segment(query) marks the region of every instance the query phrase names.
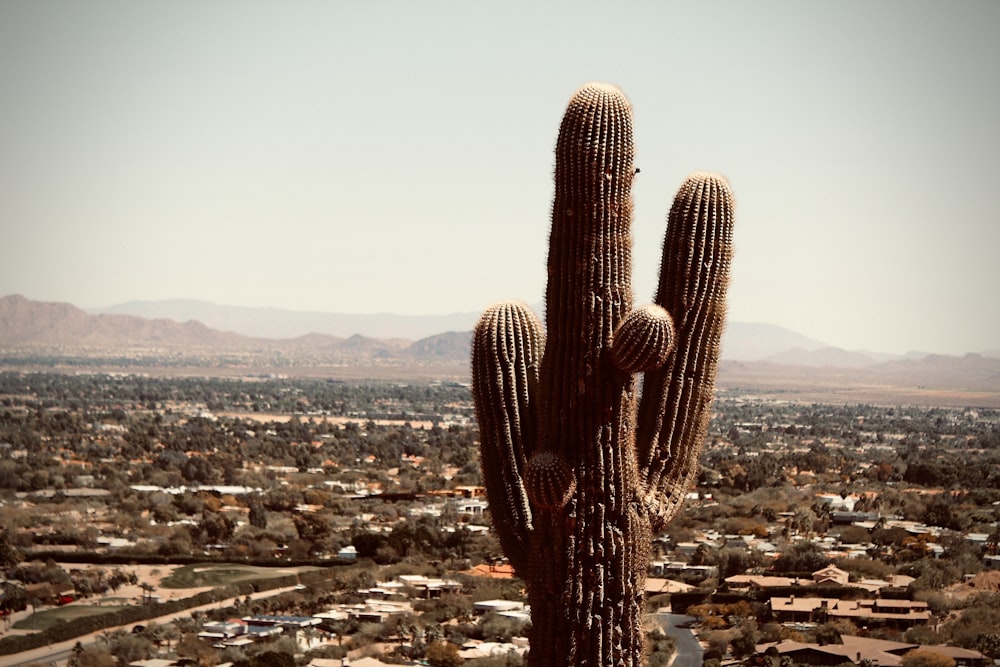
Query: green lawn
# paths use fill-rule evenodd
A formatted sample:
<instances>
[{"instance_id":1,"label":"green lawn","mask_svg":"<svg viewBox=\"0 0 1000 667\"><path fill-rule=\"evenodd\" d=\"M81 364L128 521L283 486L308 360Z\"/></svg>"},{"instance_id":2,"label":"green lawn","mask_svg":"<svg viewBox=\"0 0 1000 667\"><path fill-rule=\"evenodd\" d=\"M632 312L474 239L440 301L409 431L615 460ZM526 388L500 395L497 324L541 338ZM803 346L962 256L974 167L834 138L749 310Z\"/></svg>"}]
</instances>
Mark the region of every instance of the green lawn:
<instances>
[{"instance_id":1,"label":"green lawn","mask_svg":"<svg viewBox=\"0 0 1000 667\"><path fill-rule=\"evenodd\" d=\"M181 589L203 587L218 587L235 583L280 577L312 570L321 569L314 567L285 567L273 568L224 564L217 565L207 564L196 564L179 568L162 580L161 586L165 588Z\"/></svg>"},{"instance_id":2,"label":"green lawn","mask_svg":"<svg viewBox=\"0 0 1000 667\"><path fill-rule=\"evenodd\" d=\"M58 624L82 617L104 614L114 611L115 607L111 606L100 606L68 605L63 607L58 607L37 612L26 618L14 623L14 628L25 630L45 630Z\"/></svg>"}]
</instances>

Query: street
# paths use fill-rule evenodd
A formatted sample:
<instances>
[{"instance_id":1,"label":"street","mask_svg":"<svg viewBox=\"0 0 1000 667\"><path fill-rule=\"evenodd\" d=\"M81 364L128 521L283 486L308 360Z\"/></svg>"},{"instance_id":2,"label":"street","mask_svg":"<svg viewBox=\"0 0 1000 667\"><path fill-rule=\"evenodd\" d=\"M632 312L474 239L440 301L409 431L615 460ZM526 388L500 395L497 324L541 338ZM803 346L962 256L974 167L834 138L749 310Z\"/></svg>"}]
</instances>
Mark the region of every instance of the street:
<instances>
[{"instance_id":1,"label":"street","mask_svg":"<svg viewBox=\"0 0 1000 667\"><path fill-rule=\"evenodd\" d=\"M693 617L684 615L660 612L650 615L652 619L657 622L666 635L675 639L677 651L673 663L673 667L701 667L703 651L692 630L685 626L697 620Z\"/></svg>"}]
</instances>

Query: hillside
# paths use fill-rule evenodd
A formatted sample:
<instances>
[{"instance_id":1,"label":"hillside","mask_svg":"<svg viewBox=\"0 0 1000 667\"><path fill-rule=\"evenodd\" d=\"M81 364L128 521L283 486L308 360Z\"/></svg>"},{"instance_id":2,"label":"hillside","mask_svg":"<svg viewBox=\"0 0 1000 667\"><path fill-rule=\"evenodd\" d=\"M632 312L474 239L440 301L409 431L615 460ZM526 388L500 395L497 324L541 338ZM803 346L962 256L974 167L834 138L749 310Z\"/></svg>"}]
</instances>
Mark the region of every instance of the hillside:
<instances>
[{"instance_id":1,"label":"hillside","mask_svg":"<svg viewBox=\"0 0 1000 667\"><path fill-rule=\"evenodd\" d=\"M414 341L397 338L376 338L355 334L348 337L339 337L321 333L311 333L288 339L268 339L215 330L198 321L176 322L166 318L152 319L120 314L89 314L70 304L32 301L20 295L0 297L0 346L4 347L6 365L23 366L29 359L33 364L108 365L129 359L143 367L209 367L220 373L227 369L286 373L311 368L427 367L449 367L448 375L464 375L470 354L471 332L437 334Z\"/></svg>"},{"instance_id":2,"label":"hillside","mask_svg":"<svg viewBox=\"0 0 1000 667\"><path fill-rule=\"evenodd\" d=\"M32 301L19 295L0 298L0 343L7 345L43 344L50 345L83 345L97 347L117 347L157 345L240 348L252 343L250 339L242 335L214 330L197 321L178 322L167 319L147 319L125 315L91 315L70 304Z\"/></svg>"}]
</instances>

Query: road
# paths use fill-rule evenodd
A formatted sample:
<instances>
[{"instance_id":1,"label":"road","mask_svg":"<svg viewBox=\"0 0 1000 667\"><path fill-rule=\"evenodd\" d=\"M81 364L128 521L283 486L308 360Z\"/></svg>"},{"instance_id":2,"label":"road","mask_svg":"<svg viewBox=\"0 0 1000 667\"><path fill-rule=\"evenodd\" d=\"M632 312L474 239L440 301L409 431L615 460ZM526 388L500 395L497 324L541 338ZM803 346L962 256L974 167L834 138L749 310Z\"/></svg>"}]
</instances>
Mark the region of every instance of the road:
<instances>
[{"instance_id":1,"label":"road","mask_svg":"<svg viewBox=\"0 0 1000 667\"><path fill-rule=\"evenodd\" d=\"M114 627L54 644L11 655L0 655L0 667L17 667L30 664L61 664L69 659L74 645L79 642L84 646L95 643L104 632L109 632L119 629L130 631L136 623L131 623L127 625ZM152 621L159 623L166 623L182 617L190 616L194 611L207 611L221 607L232 606L238 600L245 600L248 596L239 596L146 620L139 623L144 625ZM295 585L261 592L249 595L250 599L260 599L295 590Z\"/></svg>"},{"instance_id":2,"label":"road","mask_svg":"<svg viewBox=\"0 0 1000 667\"><path fill-rule=\"evenodd\" d=\"M698 619L690 616L660 612L650 615L652 619L657 622L666 635L676 639L676 652L671 667L701 667L702 663L703 650L691 629L686 626Z\"/></svg>"}]
</instances>

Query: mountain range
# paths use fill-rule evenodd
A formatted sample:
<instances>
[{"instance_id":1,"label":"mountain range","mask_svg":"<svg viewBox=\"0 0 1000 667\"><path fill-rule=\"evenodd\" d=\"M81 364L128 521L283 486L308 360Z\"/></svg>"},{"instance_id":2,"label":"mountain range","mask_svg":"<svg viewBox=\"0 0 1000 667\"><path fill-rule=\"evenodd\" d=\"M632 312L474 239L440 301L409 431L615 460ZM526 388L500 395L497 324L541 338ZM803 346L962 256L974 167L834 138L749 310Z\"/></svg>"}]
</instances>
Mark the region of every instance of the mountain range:
<instances>
[{"instance_id":1,"label":"mountain range","mask_svg":"<svg viewBox=\"0 0 1000 667\"><path fill-rule=\"evenodd\" d=\"M96 315L130 315L148 319L164 319L179 322L197 321L213 329L238 333L248 337L271 339L291 339L313 334L322 334L342 338L360 335L368 338L418 340L433 337L443 332L467 332L472 330L481 312L459 312L446 315L409 316L392 314L345 314L286 310L277 308L254 308L222 305L196 300L163 300L159 301L135 301L87 311ZM723 355L725 359L745 361L770 360L798 365L836 366L857 367L887 360L891 356L865 352L847 352L779 326L761 323L729 322L723 341ZM533 308L541 317L544 307L537 303Z\"/></svg>"},{"instance_id":2,"label":"mountain range","mask_svg":"<svg viewBox=\"0 0 1000 667\"><path fill-rule=\"evenodd\" d=\"M378 367L447 369L450 377L461 378L467 374L472 329L479 313L457 313L445 316L353 315L220 306L200 301L141 301L88 312L70 304L34 301L19 295L0 297L0 352L8 361L22 353L21 360L51 355L64 359L81 354L116 360L133 355L188 364L196 356L200 363L260 368L355 368L359 376ZM963 405L1000 405L1000 355L969 354L962 357L914 353L898 356L842 350L778 326L761 323L730 322L724 335L720 382L733 388L750 387L780 396L788 392L827 398L847 392L853 398L889 392L898 397L900 387L911 397L944 391Z\"/></svg>"},{"instance_id":3,"label":"mountain range","mask_svg":"<svg viewBox=\"0 0 1000 667\"><path fill-rule=\"evenodd\" d=\"M0 344L14 345L37 344L112 347L156 345L207 348L279 347L329 349L334 347L358 352L410 350L413 355L446 358L457 355L467 358L471 331L480 313L461 312L445 315L345 314L220 305L198 300L135 301L86 311L70 304L30 300L20 295L0 296ZM904 356L840 349L780 326L764 323L728 322L723 339L723 361L764 361L791 366L846 368L862 368L894 360L917 360L931 355L913 352ZM544 308L535 304L534 309L541 316Z\"/></svg>"}]
</instances>

